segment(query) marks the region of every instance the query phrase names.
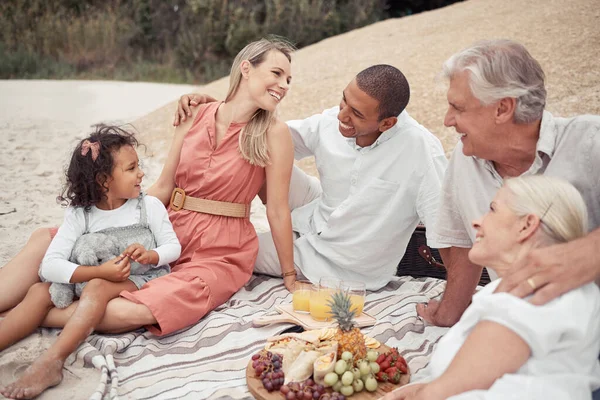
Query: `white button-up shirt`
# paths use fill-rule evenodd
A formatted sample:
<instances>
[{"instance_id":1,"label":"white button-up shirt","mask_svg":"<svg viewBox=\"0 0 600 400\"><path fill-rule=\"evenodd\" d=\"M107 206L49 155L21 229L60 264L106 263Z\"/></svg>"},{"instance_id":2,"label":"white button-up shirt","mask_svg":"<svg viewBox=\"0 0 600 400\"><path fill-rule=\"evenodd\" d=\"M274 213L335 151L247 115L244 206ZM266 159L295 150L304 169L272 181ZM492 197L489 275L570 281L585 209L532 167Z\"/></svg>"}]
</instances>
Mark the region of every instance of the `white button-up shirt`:
<instances>
[{"instance_id":1,"label":"white button-up shirt","mask_svg":"<svg viewBox=\"0 0 600 400\"><path fill-rule=\"evenodd\" d=\"M370 147L359 147L354 138L346 138L339 132L337 116L339 108L335 107L306 119L288 122L294 141L296 159L314 155L322 186L322 196L308 204L292 211L292 228L301 235L294 243L295 263L305 276L314 282L323 276L335 276L342 279L364 281L368 290L376 290L387 284L394 275L413 232L420 220L429 228L435 221L441 186L447 163L440 141L405 112L399 115L397 125L382 133ZM428 233L428 244L433 247L439 247Z\"/></svg>"},{"instance_id":2,"label":"white button-up shirt","mask_svg":"<svg viewBox=\"0 0 600 400\"><path fill-rule=\"evenodd\" d=\"M570 182L580 191L588 208L589 228L592 230L600 226L600 117L588 115L571 118L554 118L551 113L545 111L542 118L539 137L536 148L536 157L530 168L522 175L541 174L562 178ZM434 227L434 242L447 246L470 248L474 243L476 232L470 223L488 212L490 203L503 183L503 179L496 171L492 162L472 156L464 156L462 143L458 143L454 151L445 177L438 221ZM492 270L488 270L491 278L496 280L497 276Z\"/></svg>"}]
</instances>

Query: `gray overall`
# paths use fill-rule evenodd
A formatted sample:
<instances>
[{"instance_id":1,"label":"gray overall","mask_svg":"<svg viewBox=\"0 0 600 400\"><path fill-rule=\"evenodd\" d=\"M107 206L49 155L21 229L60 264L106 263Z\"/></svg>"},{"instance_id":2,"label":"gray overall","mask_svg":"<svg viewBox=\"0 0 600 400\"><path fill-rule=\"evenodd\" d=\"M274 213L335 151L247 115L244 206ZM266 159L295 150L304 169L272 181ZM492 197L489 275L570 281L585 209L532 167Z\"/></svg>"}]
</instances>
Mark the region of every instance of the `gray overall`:
<instances>
[{"instance_id":1,"label":"gray overall","mask_svg":"<svg viewBox=\"0 0 600 400\"><path fill-rule=\"evenodd\" d=\"M139 194L137 207L140 211L140 222L129 226L107 228L93 233L89 232L89 214L84 212L85 222L85 231L77 240L74 246L69 260L79 265L99 265L119 255L130 245L136 243L142 244L146 250L156 249L156 241L147 221L147 213L143 194ZM143 264L130 260L131 269L129 278L139 290L146 282L169 273L171 268L167 265L155 267L149 264ZM80 297L83 289L87 282L72 284L52 283L50 290L52 302L59 308L64 308L71 304L74 296Z\"/></svg>"}]
</instances>

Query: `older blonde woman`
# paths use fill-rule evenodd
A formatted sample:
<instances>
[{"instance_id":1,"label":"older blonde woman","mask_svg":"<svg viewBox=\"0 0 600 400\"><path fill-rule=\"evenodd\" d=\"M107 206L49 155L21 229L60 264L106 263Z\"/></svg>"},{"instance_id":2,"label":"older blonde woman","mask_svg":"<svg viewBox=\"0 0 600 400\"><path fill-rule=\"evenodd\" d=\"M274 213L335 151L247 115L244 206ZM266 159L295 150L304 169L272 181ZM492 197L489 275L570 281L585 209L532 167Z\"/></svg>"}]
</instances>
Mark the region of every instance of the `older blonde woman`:
<instances>
[{"instance_id":1,"label":"older blonde woman","mask_svg":"<svg viewBox=\"0 0 600 400\"><path fill-rule=\"evenodd\" d=\"M475 243L468 256L473 263L491 268L501 277L474 296L473 301L460 320L439 342L427 368L423 372L425 383L414 384L387 395L385 399L529 399L591 399L591 392L600 386L600 368L597 357L600 347L600 289L592 283L567 293L543 306L538 306L507 293L494 293L495 289L514 263L533 249L570 241L587 234L587 214L585 205L579 192L567 182L545 176L526 176L507 180L490 205L489 213L472 223L477 232Z\"/></svg>"}]
</instances>

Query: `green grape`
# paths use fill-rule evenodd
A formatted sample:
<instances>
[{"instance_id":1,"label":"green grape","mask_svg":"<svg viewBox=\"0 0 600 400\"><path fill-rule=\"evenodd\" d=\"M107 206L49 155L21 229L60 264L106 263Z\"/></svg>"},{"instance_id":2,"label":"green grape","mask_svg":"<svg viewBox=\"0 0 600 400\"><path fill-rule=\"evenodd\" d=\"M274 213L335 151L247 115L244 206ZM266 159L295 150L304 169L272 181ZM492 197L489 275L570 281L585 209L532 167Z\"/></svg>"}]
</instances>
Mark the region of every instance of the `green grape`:
<instances>
[{"instance_id":1,"label":"green grape","mask_svg":"<svg viewBox=\"0 0 600 400\"><path fill-rule=\"evenodd\" d=\"M369 365L373 374L380 372L380 367L378 363L376 362L370 362Z\"/></svg>"},{"instance_id":2,"label":"green grape","mask_svg":"<svg viewBox=\"0 0 600 400\"><path fill-rule=\"evenodd\" d=\"M353 355L352 353L348 351L344 351L341 356L341 359L346 360L344 361L348 362L353 359Z\"/></svg>"},{"instance_id":3,"label":"green grape","mask_svg":"<svg viewBox=\"0 0 600 400\"><path fill-rule=\"evenodd\" d=\"M365 381L364 386L365 384L365 389L370 392L373 392L377 390L377 381L374 376L370 375Z\"/></svg>"},{"instance_id":4,"label":"green grape","mask_svg":"<svg viewBox=\"0 0 600 400\"><path fill-rule=\"evenodd\" d=\"M366 375L372 372L372 369L368 361L364 360L362 360L359 364L358 369L359 367L360 375Z\"/></svg>"},{"instance_id":5,"label":"green grape","mask_svg":"<svg viewBox=\"0 0 600 400\"><path fill-rule=\"evenodd\" d=\"M355 379L353 383L353 388L356 393L361 392L364 388L364 383L363 381L359 379Z\"/></svg>"},{"instance_id":6,"label":"green grape","mask_svg":"<svg viewBox=\"0 0 600 400\"><path fill-rule=\"evenodd\" d=\"M341 380L343 384L343 385L348 386L346 385L351 385L354 379L354 375L351 371L347 371L342 375Z\"/></svg>"},{"instance_id":7,"label":"green grape","mask_svg":"<svg viewBox=\"0 0 600 400\"><path fill-rule=\"evenodd\" d=\"M335 365L334 370L337 374L341 376L345 372L347 368L347 364L346 361L342 360L338 360Z\"/></svg>"},{"instance_id":8,"label":"green grape","mask_svg":"<svg viewBox=\"0 0 600 400\"><path fill-rule=\"evenodd\" d=\"M354 392L354 390L352 386L350 385L348 386L342 386L340 390L340 393L347 397L352 396L352 395Z\"/></svg>"},{"instance_id":9,"label":"green grape","mask_svg":"<svg viewBox=\"0 0 600 400\"><path fill-rule=\"evenodd\" d=\"M355 379L356 379L360 378L361 374L360 370L358 370L360 369L356 367L351 370L351 371L353 374Z\"/></svg>"},{"instance_id":10,"label":"green grape","mask_svg":"<svg viewBox=\"0 0 600 400\"><path fill-rule=\"evenodd\" d=\"M378 352L374 350L369 350L367 353L367 357L368 361L373 362L378 358Z\"/></svg>"},{"instance_id":11,"label":"green grape","mask_svg":"<svg viewBox=\"0 0 600 400\"><path fill-rule=\"evenodd\" d=\"M334 372L329 372L331 373L327 373L324 378L324 386L329 387L334 386L339 380L339 376Z\"/></svg>"},{"instance_id":12,"label":"green grape","mask_svg":"<svg viewBox=\"0 0 600 400\"><path fill-rule=\"evenodd\" d=\"M334 392L339 392L343 385L340 379L339 381L334 384L332 388Z\"/></svg>"}]
</instances>

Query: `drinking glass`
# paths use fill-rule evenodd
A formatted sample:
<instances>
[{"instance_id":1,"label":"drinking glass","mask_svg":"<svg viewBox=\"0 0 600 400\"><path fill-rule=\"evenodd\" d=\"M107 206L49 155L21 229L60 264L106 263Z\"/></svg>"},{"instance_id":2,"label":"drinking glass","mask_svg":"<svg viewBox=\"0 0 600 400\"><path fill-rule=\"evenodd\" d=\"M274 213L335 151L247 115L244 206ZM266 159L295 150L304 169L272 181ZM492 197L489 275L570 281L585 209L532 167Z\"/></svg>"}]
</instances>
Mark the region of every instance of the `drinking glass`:
<instances>
[{"instance_id":1,"label":"drinking glass","mask_svg":"<svg viewBox=\"0 0 600 400\"><path fill-rule=\"evenodd\" d=\"M362 314L365 302L366 292L366 287L364 282L356 281L342 281L340 284L340 290L347 292L349 295L352 303L351 310L355 311L355 318Z\"/></svg>"},{"instance_id":2,"label":"drinking glass","mask_svg":"<svg viewBox=\"0 0 600 400\"><path fill-rule=\"evenodd\" d=\"M310 314L312 318L318 321L327 321L331 318L330 309L328 302L331 298L332 294L339 290L340 281L336 278L330 277L324 277L320 279L319 284L311 294L310 301Z\"/></svg>"},{"instance_id":3,"label":"drinking glass","mask_svg":"<svg viewBox=\"0 0 600 400\"><path fill-rule=\"evenodd\" d=\"M308 281L299 280L294 282L294 289L292 299L293 310L300 313L309 313L310 309L310 300L313 284Z\"/></svg>"}]
</instances>

